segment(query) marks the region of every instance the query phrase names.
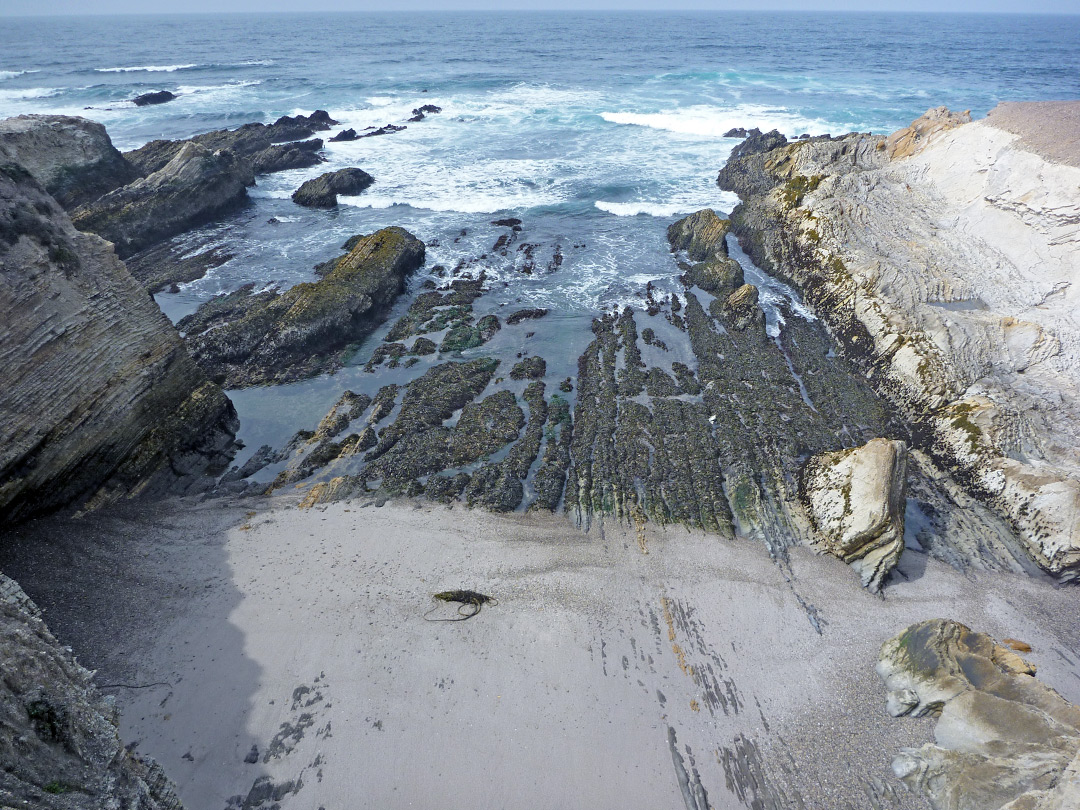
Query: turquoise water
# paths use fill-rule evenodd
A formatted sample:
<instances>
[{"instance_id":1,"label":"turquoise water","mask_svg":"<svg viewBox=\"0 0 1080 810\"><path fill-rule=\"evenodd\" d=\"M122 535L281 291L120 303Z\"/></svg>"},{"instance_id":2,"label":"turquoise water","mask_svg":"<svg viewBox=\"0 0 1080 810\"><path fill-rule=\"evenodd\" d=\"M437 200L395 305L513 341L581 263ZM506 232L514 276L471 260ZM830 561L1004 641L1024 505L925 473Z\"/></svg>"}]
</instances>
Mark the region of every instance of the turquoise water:
<instances>
[{"instance_id":1,"label":"turquoise water","mask_svg":"<svg viewBox=\"0 0 1080 810\"><path fill-rule=\"evenodd\" d=\"M132 149L153 138L173 138L322 107L347 128L400 124L421 104L438 104L444 111L393 135L327 145L328 164L259 178L249 209L180 240L192 253L220 243L236 257L175 294L157 296L165 312L176 319L210 297L249 281L284 286L311 278L312 265L333 255L349 235L400 224L430 243L428 267L472 262L472 272L486 271L493 291L477 303L477 315L510 307L546 306L557 316L537 323L530 348L542 347L556 379L571 372L591 314L625 304L640 305L646 283L672 289L676 273L664 236L666 226L679 216L707 206L729 211L736 199L716 189L714 177L737 140L722 137L731 127L777 128L788 135L894 130L941 103L982 116L1000 100L1080 97L1080 17L892 14L708 13L429 13L402 14L243 15L5 19L0 30L0 116L37 112L80 114L104 123L120 149ZM248 392L237 399L251 432L260 419L309 427L346 383L366 389L383 382L355 372L285 393ZM354 164L377 178L370 190L329 212L300 209L288 197L303 179ZM524 219L524 230L506 258L490 252L500 232L489 220L510 215ZM161 88L180 96L166 105L137 109L128 99ZM524 329L501 337L506 352L522 349ZM534 270L525 273L524 243L536 244ZM357 355L362 362L377 343L373 338Z\"/></svg>"}]
</instances>

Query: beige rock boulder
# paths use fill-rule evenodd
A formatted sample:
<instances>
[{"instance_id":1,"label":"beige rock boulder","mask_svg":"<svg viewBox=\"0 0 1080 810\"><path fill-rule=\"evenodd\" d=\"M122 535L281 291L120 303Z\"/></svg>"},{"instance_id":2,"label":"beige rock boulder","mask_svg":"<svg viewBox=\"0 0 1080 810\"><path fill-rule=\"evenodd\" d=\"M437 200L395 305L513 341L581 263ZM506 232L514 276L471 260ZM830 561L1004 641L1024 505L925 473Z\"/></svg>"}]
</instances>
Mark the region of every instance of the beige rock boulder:
<instances>
[{"instance_id":1,"label":"beige rock boulder","mask_svg":"<svg viewBox=\"0 0 1080 810\"><path fill-rule=\"evenodd\" d=\"M878 438L862 446L813 456L804 467L802 487L803 497L819 537L819 544L827 552L845 561L859 572L864 586L875 592L879 591L885 578L900 558L903 548L905 496L906 446L903 442Z\"/></svg>"},{"instance_id":2,"label":"beige rock boulder","mask_svg":"<svg viewBox=\"0 0 1080 810\"><path fill-rule=\"evenodd\" d=\"M892 716L938 715L934 743L903 751L893 761L893 771L911 788L925 794L937 810L1045 810L1080 806L1080 709L1034 678L1035 668L1007 647L952 620L936 619L916 624L883 645L876 670L887 688L886 708Z\"/></svg>"}]
</instances>

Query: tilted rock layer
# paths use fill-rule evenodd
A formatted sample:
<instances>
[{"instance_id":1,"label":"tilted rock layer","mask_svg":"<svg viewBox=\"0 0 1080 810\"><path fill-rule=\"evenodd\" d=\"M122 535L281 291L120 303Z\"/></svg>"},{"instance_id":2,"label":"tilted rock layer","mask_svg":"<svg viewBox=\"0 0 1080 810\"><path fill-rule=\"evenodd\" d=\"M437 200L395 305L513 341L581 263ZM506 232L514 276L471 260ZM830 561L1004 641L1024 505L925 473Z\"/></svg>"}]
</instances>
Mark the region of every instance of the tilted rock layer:
<instances>
[{"instance_id":1,"label":"tilted rock layer","mask_svg":"<svg viewBox=\"0 0 1080 810\"><path fill-rule=\"evenodd\" d=\"M61 646L42 620L39 611L15 583L0 572L0 655L4 675L0 682L0 803L5 808L56 810L183 810L174 787L156 762L126 750L118 734L116 707L93 686L92 674L77 663L70 651Z\"/></svg>"},{"instance_id":2,"label":"tilted rock layer","mask_svg":"<svg viewBox=\"0 0 1080 810\"><path fill-rule=\"evenodd\" d=\"M407 276L424 263L425 245L402 228L390 227L350 243L349 253L334 262L321 280L296 285L280 295L273 290L253 295L249 287L203 305L195 314L179 321L178 327L186 332L195 359L210 375L231 388L299 379L340 368L345 350L378 325L397 296L404 290Z\"/></svg>"},{"instance_id":3,"label":"tilted rock layer","mask_svg":"<svg viewBox=\"0 0 1080 810\"><path fill-rule=\"evenodd\" d=\"M1035 668L1007 647L956 622L938 619L915 624L883 645L877 669L887 688L887 710L894 716L938 715L934 743L903 751L893 762L893 770L907 785L926 794L937 810L1061 810L1080 806L1080 709L1034 678Z\"/></svg>"},{"instance_id":4,"label":"tilted rock layer","mask_svg":"<svg viewBox=\"0 0 1080 810\"><path fill-rule=\"evenodd\" d=\"M237 424L235 411L224 393L194 365L175 329L118 260L111 246L100 237L76 231L67 215L27 171L0 152L0 380L0 522L15 520L97 497L103 499L123 493L169 491L197 482L204 470L227 462Z\"/></svg>"},{"instance_id":5,"label":"tilted rock layer","mask_svg":"<svg viewBox=\"0 0 1080 810\"><path fill-rule=\"evenodd\" d=\"M754 137L738 147L717 181L743 199L732 215L733 229L754 261L796 284L876 387L911 425L915 443L981 501L1007 520L1037 564L1064 579L1080 575L1080 327L1075 315L1080 302L1080 163L1065 150L1052 161L1028 148L1033 130L1076 119L1077 102L1049 108L1031 104L1018 116L1005 104L984 121L966 124L967 116L936 110L890 138L861 134L788 142L776 133ZM994 126L1006 118L1013 132Z\"/></svg>"}]
</instances>

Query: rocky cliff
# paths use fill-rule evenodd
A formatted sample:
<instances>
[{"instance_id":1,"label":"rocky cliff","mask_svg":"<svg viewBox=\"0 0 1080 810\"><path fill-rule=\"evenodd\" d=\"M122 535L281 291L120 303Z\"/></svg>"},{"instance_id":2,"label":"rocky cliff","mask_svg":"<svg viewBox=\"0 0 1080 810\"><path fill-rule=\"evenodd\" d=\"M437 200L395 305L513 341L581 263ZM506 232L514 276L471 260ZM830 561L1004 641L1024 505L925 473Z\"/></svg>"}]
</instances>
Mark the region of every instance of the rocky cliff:
<instances>
[{"instance_id":1,"label":"rocky cliff","mask_svg":"<svg viewBox=\"0 0 1080 810\"><path fill-rule=\"evenodd\" d=\"M175 789L156 762L126 749L117 732L117 710L112 699L104 697L92 683L93 674L78 664L70 650L62 647L46 626L36 606L12 580L0 573L0 654L4 675L0 683L0 803L6 808L32 808L43 810L183 810Z\"/></svg>"},{"instance_id":2,"label":"rocky cliff","mask_svg":"<svg viewBox=\"0 0 1080 810\"><path fill-rule=\"evenodd\" d=\"M141 175L140 171L125 159L113 145L103 125L82 118L57 115L24 115L0 121L0 146L17 162L30 172L61 205L70 210L138 179Z\"/></svg>"},{"instance_id":3,"label":"rocky cliff","mask_svg":"<svg viewBox=\"0 0 1080 810\"><path fill-rule=\"evenodd\" d=\"M235 410L223 392L196 367L174 328L117 259L112 247L100 237L77 231L66 213L28 172L0 151L0 401L0 522L15 520L89 500L96 502L124 494L182 490L199 485L204 471L227 462L237 425Z\"/></svg>"},{"instance_id":4,"label":"rocky cliff","mask_svg":"<svg viewBox=\"0 0 1080 810\"><path fill-rule=\"evenodd\" d=\"M756 263L796 284L875 387L909 423L916 446L1007 522L1035 561L1052 574L1070 579L1080 575L1080 329L1075 317L1080 291L1075 282L1080 269L1080 164L1074 151L1048 151L1041 121L1070 120L1037 105L1004 105L982 122L938 108L889 138L857 133L838 138L815 138L789 143L779 133L755 134L737 148L717 179L721 187L738 192L743 202L732 213L733 230Z\"/></svg>"}]
</instances>

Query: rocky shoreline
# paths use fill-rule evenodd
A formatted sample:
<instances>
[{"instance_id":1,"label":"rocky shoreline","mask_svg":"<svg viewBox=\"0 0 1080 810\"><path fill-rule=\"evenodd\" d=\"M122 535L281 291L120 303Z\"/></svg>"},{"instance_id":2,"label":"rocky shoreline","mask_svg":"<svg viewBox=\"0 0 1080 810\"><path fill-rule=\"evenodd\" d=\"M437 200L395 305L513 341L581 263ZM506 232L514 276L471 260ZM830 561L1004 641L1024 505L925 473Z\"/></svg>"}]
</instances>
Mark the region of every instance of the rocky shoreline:
<instances>
[{"instance_id":1,"label":"rocky shoreline","mask_svg":"<svg viewBox=\"0 0 1080 810\"><path fill-rule=\"evenodd\" d=\"M757 576L783 583L785 609L800 616L799 643L837 644L830 622L842 607L803 579L806 548L841 559L865 589L903 599L915 559L1042 584L1040 570L1066 583L1080 574L1080 416L1074 370L1080 361L1070 278L1077 272L1076 168L1007 106L982 123L938 108L893 135L802 138L750 131L716 181L741 197L729 220L706 208L668 226L674 294L642 289L642 306L596 314L570 377L550 376L569 359L529 351L529 338L551 318L546 309L493 310L486 267L505 258L521 274L540 272L539 251L551 251L547 272L559 272L563 246L531 241L528 221L506 218L490 251L451 267L425 267L425 243L399 226L356 235L314 269L315 280L284 289L244 287L212 299L172 327L147 294L229 261L228 249L193 260L172 248L170 238L244 207L257 174L320 164L324 142L311 136L338 123L322 111L117 152L100 124L62 116L23 116L0 123L0 256L9 284L0 298L0 367L10 384L0 396L0 525L14 525L61 509L90 511L125 498L196 495L230 515L250 506L231 544L273 509L301 506L304 524L370 506L435 503L502 513L506 532L616 536L642 558L674 548L673 527L764 552ZM1077 709L1033 680L1034 667L961 624L923 622L883 645L880 666L892 715L941 713L937 745L904 752L892 770L938 808L1063 808L1076 797ZM69 807L72 793L140 808L179 807L179 800L153 762L114 754L75 776L64 758L92 726L94 739L115 738L115 724L74 659L58 650L32 603L11 583L4 629L32 624L44 647L20 649L18 628L7 639L26 679L45 655L64 662L66 680L10 688L11 705L30 707L0 742L15 757L31 756L19 738L31 733L62 778L23 768L0 779L0 797L16 806ZM392 379L364 394L346 390L312 430L302 429L280 447L263 446L235 467L237 413L223 390L294 382L341 370L376 329L379 337L363 371ZM783 759L762 712L759 747L740 735L716 759L741 806L804 806L799 780L762 769ZM746 708L713 647L721 637L694 636L706 669L678 663L716 723ZM358 194L378 179L351 167L309 180L292 195L296 204L331 209L338 194ZM297 795L321 762L322 753L292 779L273 768L228 804L246 809ZM689 746L684 759L669 723L670 756L686 807L708 806ZM12 528L0 555L28 573L52 609L66 610L34 570L26 533ZM764 304L758 266L800 290L809 312L794 300ZM915 807L884 782L867 789L873 807ZM668 629L698 633L689 607L681 614L662 596ZM1058 730L1050 749L1024 747L1042 723ZM59 718L80 715L62 732L37 721L39 703ZM971 741L996 721L1004 748ZM389 127L329 139L347 141L401 130ZM550 513L562 514L578 528L551 529ZM441 110L427 104L414 110L413 123ZM730 232L755 266L734 257Z\"/></svg>"}]
</instances>

